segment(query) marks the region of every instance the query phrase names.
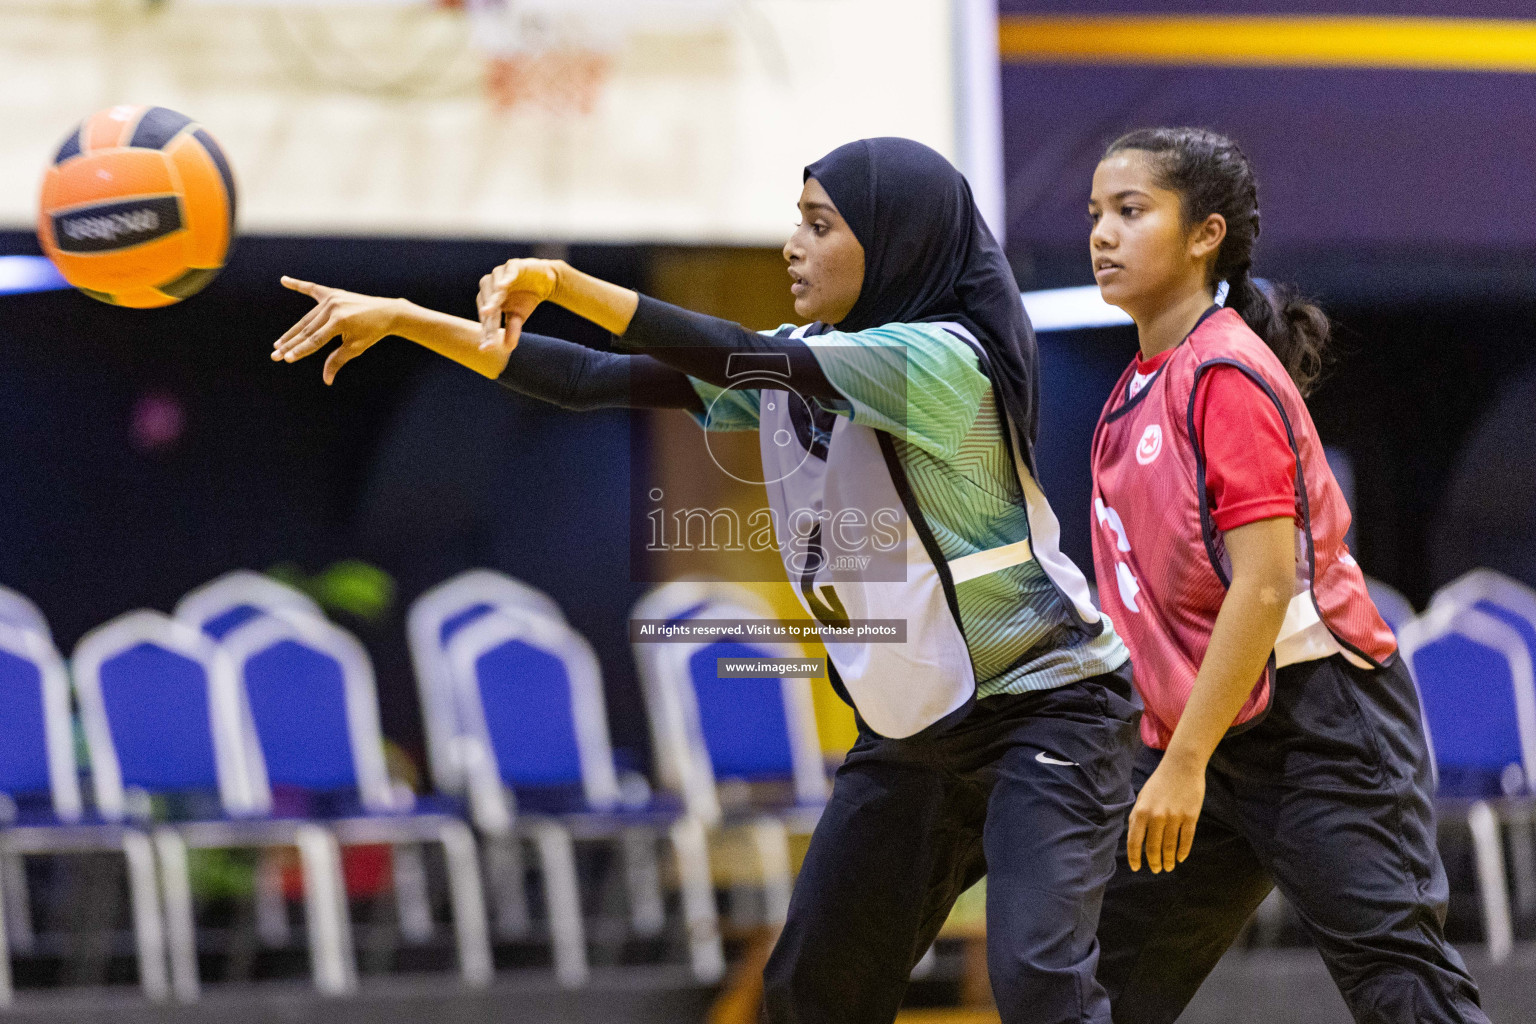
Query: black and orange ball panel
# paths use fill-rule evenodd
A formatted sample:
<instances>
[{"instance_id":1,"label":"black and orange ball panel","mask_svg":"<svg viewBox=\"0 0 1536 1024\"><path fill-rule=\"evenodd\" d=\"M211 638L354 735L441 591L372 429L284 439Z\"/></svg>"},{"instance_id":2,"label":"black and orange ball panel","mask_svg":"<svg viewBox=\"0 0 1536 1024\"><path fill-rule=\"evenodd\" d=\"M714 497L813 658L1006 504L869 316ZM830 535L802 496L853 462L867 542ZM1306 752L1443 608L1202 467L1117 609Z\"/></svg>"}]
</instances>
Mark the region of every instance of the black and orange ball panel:
<instances>
[{"instance_id":1,"label":"black and orange ball panel","mask_svg":"<svg viewBox=\"0 0 1536 1024\"><path fill-rule=\"evenodd\" d=\"M84 120L61 146L43 181L38 226L40 245L68 282L95 299L134 308L161 307L187 298L208 284L223 266L232 240L236 210L236 192L232 172L221 148L204 128L184 115L164 107L124 105L101 111Z\"/></svg>"}]
</instances>

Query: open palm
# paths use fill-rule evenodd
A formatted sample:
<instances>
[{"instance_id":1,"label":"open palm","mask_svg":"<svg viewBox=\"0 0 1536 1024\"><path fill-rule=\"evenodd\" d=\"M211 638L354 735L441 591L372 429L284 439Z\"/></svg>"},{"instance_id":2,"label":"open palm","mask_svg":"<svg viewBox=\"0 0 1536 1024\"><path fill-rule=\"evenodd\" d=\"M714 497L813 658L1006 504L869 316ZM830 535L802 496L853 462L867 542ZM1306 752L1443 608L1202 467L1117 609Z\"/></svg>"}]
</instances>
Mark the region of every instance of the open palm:
<instances>
[{"instance_id":1,"label":"open palm","mask_svg":"<svg viewBox=\"0 0 1536 1024\"><path fill-rule=\"evenodd\" d=\"M294 362L318 351L340 334L343 343L327 358L323 368L323 379L327 385L332 383L341 367L393 332L399 310L400 300L364 295L284 276L280 281L284 286L307 295L316 300L316 305L274 343L273 361Z\"/></svg>"}]
</instances>

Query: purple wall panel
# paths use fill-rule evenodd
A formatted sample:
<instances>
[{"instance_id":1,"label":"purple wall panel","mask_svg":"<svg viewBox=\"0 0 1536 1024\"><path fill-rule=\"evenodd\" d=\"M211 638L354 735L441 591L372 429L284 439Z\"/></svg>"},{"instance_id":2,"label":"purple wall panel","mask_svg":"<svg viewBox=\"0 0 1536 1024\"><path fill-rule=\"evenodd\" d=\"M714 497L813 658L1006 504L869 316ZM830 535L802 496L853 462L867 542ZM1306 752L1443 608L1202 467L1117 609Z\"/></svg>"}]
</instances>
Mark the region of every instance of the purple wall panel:
<instances>
[{"instance_id":1,"label":"purple wall panel","mask_svg":"<svg viewBox=\"0 0 1536 1024\"><path fill-rule=\"evenodd\" d=\"M1094 66L1016 63L1002 69L1009 244L1086 245L1084 211L1092 170L1106 142L1127 129L1151 125L1192 124L1214 127L1236 138L1259 168L1265 248L1365 245L1428 248L1536 248L1536 75L1452 73L1415 71Z\"/></svg>"}]
</instances>

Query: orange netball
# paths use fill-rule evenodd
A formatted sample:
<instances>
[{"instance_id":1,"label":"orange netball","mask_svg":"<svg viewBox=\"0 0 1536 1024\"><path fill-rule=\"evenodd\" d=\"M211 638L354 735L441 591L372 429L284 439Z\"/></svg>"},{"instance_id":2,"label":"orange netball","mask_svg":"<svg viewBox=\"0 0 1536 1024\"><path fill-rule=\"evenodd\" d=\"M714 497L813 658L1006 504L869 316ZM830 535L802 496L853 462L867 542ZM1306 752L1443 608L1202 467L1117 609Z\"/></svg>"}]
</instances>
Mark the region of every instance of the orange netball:
<instances>
[{"instance_id":1,"label":"orange netball","mask_svg":"<svg viewBox=\"0 0 1536 1024\"><path fill-rule=\"evenodd\" d=\"M124 105L101 111L84 120L61 146L43 181L37 232L42 248L68 282L96 300L137 308L164 306L191 296L209 283L224 265L233 235L237 199L231 169L219 145L203 127L182 114L163 107Z\"/></svg>"}]
</instances>

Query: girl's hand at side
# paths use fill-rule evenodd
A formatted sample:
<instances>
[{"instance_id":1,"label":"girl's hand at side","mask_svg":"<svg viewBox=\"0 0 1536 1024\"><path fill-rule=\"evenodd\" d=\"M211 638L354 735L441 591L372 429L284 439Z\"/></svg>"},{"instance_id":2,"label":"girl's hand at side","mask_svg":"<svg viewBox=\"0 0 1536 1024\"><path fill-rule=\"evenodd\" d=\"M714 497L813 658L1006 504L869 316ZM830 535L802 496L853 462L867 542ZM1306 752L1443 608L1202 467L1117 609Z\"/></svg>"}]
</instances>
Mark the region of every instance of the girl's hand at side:
<instances>
[{"instance_id":1,"label":"girl's hand at side","mask_svg":"<svg viewBox=\"0 0 1536 1024\"><path fill-rule=\"evenodd\" d=\"M389 299L350 292L284 276L281 280L283 286L310 296L318 303L275 343L271 358L275 361L294 362L318 351L339 334L343 342L327 359L323 368L323 381L330 386L341 367L367 350L384 337L393 334L404 303L399 299Z\"/></svg>"},{"instance_id":2,"label":"girl's hand at side","mask_svg":"<svg viewBox=\"0 0 1536 1024\"><path fill-rule=\"evenodd\" d=\"M1132 872L1140 869L1144 845L1148 867L1153 874L1172 870L1189 855L1205 793L1205 764L1166 754L1142 788L1130 816L1127 840L1127 856Z\"/></svg>"}]
</instances>

